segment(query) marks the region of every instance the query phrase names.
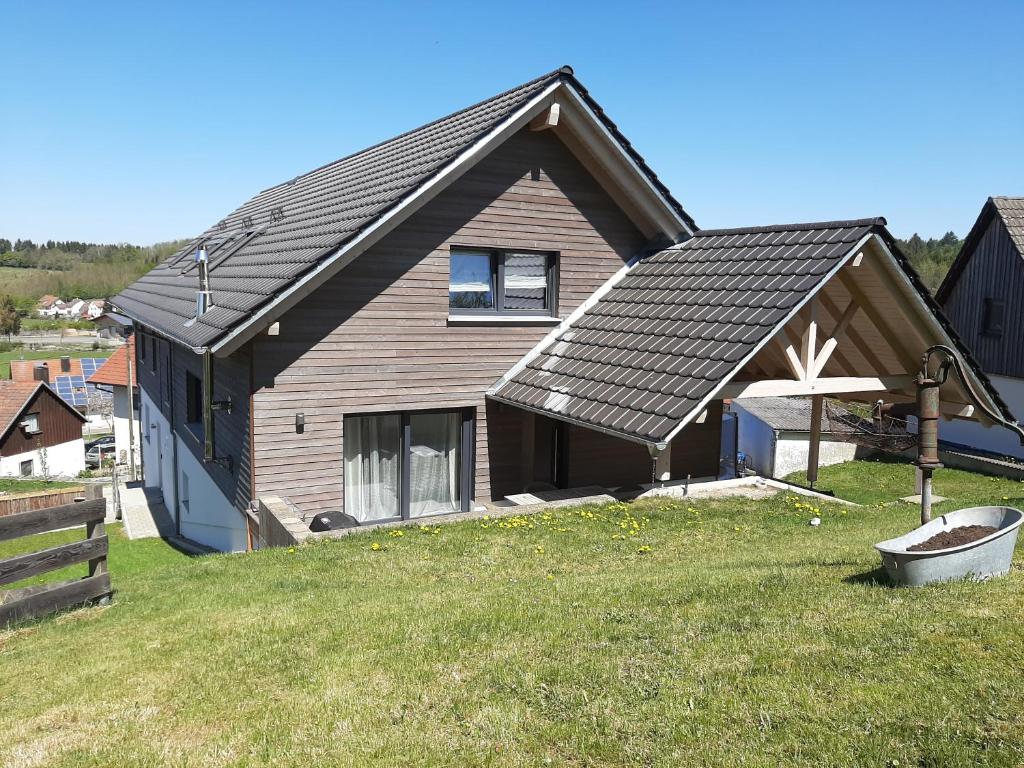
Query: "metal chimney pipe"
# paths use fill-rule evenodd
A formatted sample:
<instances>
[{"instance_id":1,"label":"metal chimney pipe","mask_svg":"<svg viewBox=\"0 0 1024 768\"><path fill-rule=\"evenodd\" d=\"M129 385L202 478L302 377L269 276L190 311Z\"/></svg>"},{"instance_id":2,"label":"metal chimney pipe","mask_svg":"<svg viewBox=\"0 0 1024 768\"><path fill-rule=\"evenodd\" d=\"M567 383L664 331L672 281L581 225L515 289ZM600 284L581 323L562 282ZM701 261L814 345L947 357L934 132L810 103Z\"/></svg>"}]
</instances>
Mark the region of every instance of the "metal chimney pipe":
<instances>
[{"instance_id":1,"label":"metal chimney pipe","mask_svg":"<svg viewBox=\"0 0 1024 768\"><path fill-rule=\"evenodd\" d=\"M208 263L208 257L205 247L201 246L197 249L196 260L198 266L199 284L199 289L196 300L196 317L199 317L206 313L212 304L212 295L209 286Z\"/></svg>"}]
</instances>

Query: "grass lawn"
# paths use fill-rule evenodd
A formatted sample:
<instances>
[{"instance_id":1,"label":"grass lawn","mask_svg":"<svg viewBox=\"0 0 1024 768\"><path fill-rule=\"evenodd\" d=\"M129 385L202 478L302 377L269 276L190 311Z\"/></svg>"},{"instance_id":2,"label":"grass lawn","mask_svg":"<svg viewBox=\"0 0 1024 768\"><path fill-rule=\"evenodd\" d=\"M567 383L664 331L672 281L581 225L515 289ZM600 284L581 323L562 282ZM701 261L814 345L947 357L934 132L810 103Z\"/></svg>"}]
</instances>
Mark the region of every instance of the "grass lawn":
<instances>
[{"instance_id":1,"label":"grass lawn","mask_svg":"<svg viewBox=\"0 0 1024 768\"><path fill-rule=\"evenodd\" d=\"M11 494L17 494L31 492L56 490L73 486L77 484L71 482L40 480L42 479L24 479L0 478L0 492Z\"/></svg>"},{"instance_id":2,"label":"grass lawn","mask_svg":"<svg viewBox=\"0 0 1024 768\"><path fill-rule=\"evenodd\" d=\"M0 764L14 766L612 765L1019 766L1024 759L1024 644L1020 643L1024 580L1019 557L1010 576L985 583L956 583L917 589L892 589L881 582L873 543L914 528L919 511L909 503L854 508L820 504L821 528L810 528L804 499L782 494L767 500L665 501L565 510L538 516L366 533L295 549L189 559L158 541L127 542L113 529L110 568L118 593L112 606L86 609L0 633ZM1024 505L1024 484L940 470L936 486L954 499L937 510L993 501ZM910 491L890 477L891 464L854 463L827 470L829 484L889 489L887 500Z\"/></svg>"},{"instance_id":3,"label":"grass lawn","mask_svg":"<svg viewBox=\"0 0 1024 768\"><path fill-rule=\"evenodd\" d=\"M38 349L30 349L26 346L5 352L0 352L0 378L10 379L10 360L31 360L56 359L65 356L76 358L108 358L114 350L106 348L93 350L89 347L78 346L70 347L53 347Z\"/></svg>"}]
</instances>

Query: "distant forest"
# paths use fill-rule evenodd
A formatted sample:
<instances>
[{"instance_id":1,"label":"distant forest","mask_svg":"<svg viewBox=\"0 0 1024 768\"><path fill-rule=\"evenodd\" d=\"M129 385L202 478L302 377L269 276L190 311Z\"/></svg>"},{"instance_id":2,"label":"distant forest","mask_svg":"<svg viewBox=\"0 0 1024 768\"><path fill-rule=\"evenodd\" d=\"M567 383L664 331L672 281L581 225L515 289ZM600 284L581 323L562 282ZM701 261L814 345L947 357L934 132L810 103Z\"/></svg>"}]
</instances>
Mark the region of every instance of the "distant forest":
<instances>
[{"instance_id":1,"label":"distant forest","mask_svg":"<svg viewBox=\"0 0 1024 768\"><path fill-rule=\"evenodd\" d=\"M100 244L71 241L49 241L37 244L29 240L8 240L0 237L0 267L15 268L3 270L0 292L11 295L22 312L32 309L41 296L49 294L65 299L78 298L106 298L115 294L162 260L182 247L186 241L163 242L148 247L125 244ZM932 291L936 290L963 242L951 231L940 238L925 240L916 234L906 240L898 240L899 246Z\"/></svg>"},{"instance_id":2,"label":"distant forest","mask_svg":"<svg viewBox=\"0 0 1024 768\"><path fill-rule=\"evenodd\" d=\"M78 298L106 298L113 295L184 245L185 241L160 243L150 246L139 246L128 244L100 244L71 241L49 241L37 244L30 240L10 240L0 237L0 266L2 270L0 292L11 295L20 309L35 305L41 296L49 294L65 299Z\"/></svg>"}]
</instances>

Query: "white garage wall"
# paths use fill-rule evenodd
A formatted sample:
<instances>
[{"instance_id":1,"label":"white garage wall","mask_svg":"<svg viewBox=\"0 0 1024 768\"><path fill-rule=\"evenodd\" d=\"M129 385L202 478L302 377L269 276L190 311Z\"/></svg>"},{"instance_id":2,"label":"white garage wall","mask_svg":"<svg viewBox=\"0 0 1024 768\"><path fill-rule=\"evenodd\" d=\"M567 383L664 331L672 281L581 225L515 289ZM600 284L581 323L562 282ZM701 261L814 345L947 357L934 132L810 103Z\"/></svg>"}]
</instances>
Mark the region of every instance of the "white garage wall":
<instances>
[{"instance_id":1,"label":"white garage wall","mask_svg":"<svg viewBox=\"0 0 1024 768\"><path fill-rule=\"evenodd\" d=\"M773 471L775 434L773 429L763 421L743 409L739 403L734 402L732 408L739 418L739 450L746 454L748 466L762 476L771 477Z\"/></svg>"},{"instance_id":2,"label":"white garage wall","mask_svg":"<svg viewBox=\"0 0 1024 768\"><path fill-rule=\"evenodd\" d=\"M775 477L781 478L793 472L805 472L807 468L809 445L809 439L806 433L785 433L780 433L776 445L775 468ZM819 444L819 466L826 466L853 460L857 452L857 444L822 439Z\"/></svg>"}]
</instances>

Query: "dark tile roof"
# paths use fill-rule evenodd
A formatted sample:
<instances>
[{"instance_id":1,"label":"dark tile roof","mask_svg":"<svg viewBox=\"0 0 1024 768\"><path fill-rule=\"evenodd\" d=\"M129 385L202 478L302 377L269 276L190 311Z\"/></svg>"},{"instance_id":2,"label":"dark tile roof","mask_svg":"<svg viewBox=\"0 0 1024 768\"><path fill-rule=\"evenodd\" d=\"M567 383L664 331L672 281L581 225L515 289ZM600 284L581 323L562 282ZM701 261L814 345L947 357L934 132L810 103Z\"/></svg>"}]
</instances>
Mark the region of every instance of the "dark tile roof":
<instances>
[{"instance_id":1,"label":"dark tile roof","mask_svg":"<svg viewBox=\"0 0 1024 768\"><path fill-rule=\"evenodd\" d=\"M992 202L1003 221L1019 253L1024 258L1024 197L993 197Z\"/></svg>"},{"instance_id":2,"label":"dark tile roof","mask_svg":"<svg viewBox=\"0 0 1024 768\"><path fill-rule=\"evenodd\" d=\"M884 219L877 219L722 230L705 230L681 244L651 255L632 268L614 287L492 394L495 399L561 416L576 422L654 443L661 442L749 354L864 236L885 225Z\"/></svg>"},{"instance_id":3,"label":"dark tile roof","mask_svg":"<svg viewBox=\"0 0 1024 768\"><path fill-rule=\"evenodd\" d=\"M974 225L964 240L960 250L935 294L936 298L940 304L945 305L955 285L964 271L974 252L994 217L998 216L1002 221L1020 257L1024 259L1024 197L995 196L987 199Z\"/></svg>"},{"instance_id":4,"label":"dark tile roof","mask_svg":"<svg viewBox=\"0 0 1024 768\"><path fill-rule=\"evenodd\" d=\"M426 183L480 139L555 81L570 82L647 176L689 225L693 222L574 77L571 68L563 67L477 104L261 192L187 246L117 295L112 302L119 310L175 340L194 347L207 346L249 319L255 312ZM214 307L194 323L185 324L194 317L198 279L191 257L200 241L207 242Z\"/></svg>"}]
</instances>

